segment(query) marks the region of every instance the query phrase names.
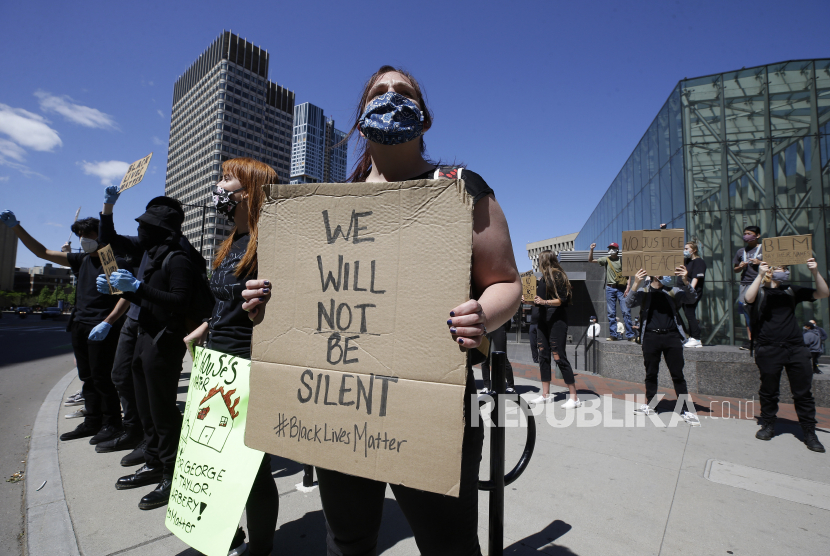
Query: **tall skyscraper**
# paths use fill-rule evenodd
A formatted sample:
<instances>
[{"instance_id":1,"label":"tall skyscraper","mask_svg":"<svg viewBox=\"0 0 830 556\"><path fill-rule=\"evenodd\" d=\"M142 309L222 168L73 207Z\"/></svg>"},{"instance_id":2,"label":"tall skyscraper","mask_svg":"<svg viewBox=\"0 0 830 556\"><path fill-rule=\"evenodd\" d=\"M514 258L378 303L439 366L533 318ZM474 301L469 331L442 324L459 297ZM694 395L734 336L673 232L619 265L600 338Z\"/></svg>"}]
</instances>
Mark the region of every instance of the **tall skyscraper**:
<instances>
[{"instance_id":1,"label":"tall skyscraper","mask_svg":"<svg viewBox=\"0 0 830 556\"><path fill-rule=\"evenodd\" d=\"M344 182L346 178L347 145L342 142L346 134L334 127L334 119L326 118L322 109L309 102L295 106L291 164L291 183L323 183Z\"/></svg>"},{"instance_id":2,"label":"tall skyscraper","mask_svg":"<svg viewBox=\"0 0 830 556\"><path fill-rule=\"evenodd\" d=\"M225 30L177 80L174 86L165 194L181 201L185 206L184 234L209 262L218 247L233 227L213 210L211 190L220 179L221 163L227 159L245 156L264 162L275 169L283 183L287 182L290 174L291 137L295 97L294 93L268 80L269 52Z\"/></svg>"}]
</instances>

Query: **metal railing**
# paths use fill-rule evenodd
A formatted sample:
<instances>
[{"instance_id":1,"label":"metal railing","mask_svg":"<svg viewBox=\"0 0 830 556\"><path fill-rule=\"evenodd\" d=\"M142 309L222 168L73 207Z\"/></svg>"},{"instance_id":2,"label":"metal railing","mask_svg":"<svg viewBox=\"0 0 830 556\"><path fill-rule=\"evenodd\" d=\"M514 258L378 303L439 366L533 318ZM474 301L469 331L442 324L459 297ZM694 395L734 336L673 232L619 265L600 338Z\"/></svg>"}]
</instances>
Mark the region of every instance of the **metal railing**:
<instances>
[{"instance_id":1,"label":"metal railing","mask_svg":"<svg viewBox=\"0 0 830 556\"><path fill-rule=\"evenodd\" d=\"M583 343L584 345L585 372L589 372L593 374L599 374L599 365L598 344L597 337L589 338L587 334L591 328L590 324L575 345L574 362L574 370L578 369L579 348Z\"/></svg>"}]
</instances>

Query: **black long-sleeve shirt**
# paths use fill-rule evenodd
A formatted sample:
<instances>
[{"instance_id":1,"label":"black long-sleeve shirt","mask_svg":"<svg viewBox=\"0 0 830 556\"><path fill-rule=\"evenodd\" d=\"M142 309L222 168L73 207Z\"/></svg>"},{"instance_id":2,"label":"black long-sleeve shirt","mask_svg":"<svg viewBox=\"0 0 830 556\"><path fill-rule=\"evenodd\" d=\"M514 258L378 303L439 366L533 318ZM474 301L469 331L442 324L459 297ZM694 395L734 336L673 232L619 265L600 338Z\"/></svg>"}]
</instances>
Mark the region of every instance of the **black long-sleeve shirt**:
<instances>
[{"instance_id":1,"label":"black long-sleeve shirt","mask_svg":"<svg viewBox=\"0 0 830 556\"><path fill-rule=\"evenodd\" d=\"M191 295L193 272L187 253L177 245L170 253L166 269L160 267L150 275L149 279L142 281L136 292L124 292L124 298L142 308L137 319L140 326L154 336L163 329L183 331L185 315Z\"/></svg>"}]
</instances>

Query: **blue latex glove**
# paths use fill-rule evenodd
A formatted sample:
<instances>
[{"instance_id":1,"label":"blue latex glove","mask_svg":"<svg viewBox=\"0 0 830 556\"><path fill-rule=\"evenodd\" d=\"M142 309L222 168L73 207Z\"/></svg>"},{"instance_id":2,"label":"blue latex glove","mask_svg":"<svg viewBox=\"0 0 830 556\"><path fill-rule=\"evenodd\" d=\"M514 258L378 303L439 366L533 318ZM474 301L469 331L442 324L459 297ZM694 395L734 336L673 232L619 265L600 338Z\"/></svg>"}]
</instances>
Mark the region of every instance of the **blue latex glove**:
<instances>
[{"instance_id":1,"label":"blue latex glove","mask_svg":"<svg viewBox=\"0 0 830 556\"><path fill-rule=\"evenodd\" d=\"M108 284L105 274L100 274L96 279L96 287L99 292L105 294L109 294L110 290Z\"/></svg>"},{"instance_id":2,"label":"blue latex glove","mask_svg":"<svg viewBox=\"0 0 830 556\"><path fill-rule=\"evenodd\" d=\"M127 270L120 269L110 274L110 283L116 288L124 292L135 292L142 283Z\"/></svg>"},{"instance_id":3,"label":"blue latex glove","mask_svg":"<svg viewBox=\"0 0 830 556\"><path fill-rule=\"evenodd\" d=\"M101 322L93 328L89 335L88 339L91 341L103 341L107 336L109 332L112 327L109 323Z\"/></svg>"},{"instance_id":4,"label":"blue latex glove","mask_svg":"<svg viewBox=\"0 0 830 556\"><path fill-rule=\"evenodd\" d=\"M4 224L10 228L17 226L19 222L16 218L13 212L9 210L4 210L0 215L0 219Z\"/></svg>"},{"instance_id":5,"label":"blue latex glove","mask_svg":"<svg viewBox=\"0 0 830 556\"><path fill-rule=\"evenodd\" d=\"M115 204L121 194L118 192L119 186L114 185L110 185L105 189L105 193L104 204Z\"/></svg>"}]
</instances>

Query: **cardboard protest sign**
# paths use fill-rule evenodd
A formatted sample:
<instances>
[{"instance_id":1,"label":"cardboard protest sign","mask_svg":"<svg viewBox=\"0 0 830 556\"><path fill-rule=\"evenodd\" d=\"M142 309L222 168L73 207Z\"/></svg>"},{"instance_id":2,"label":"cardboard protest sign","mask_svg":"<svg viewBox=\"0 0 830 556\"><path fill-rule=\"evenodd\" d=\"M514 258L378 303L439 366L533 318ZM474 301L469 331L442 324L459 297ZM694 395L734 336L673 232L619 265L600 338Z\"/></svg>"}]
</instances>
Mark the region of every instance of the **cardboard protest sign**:
<instances>
[{"instance_id":1,"label":"cardboard protest sign","mask_svg":"<svg viewBox=\"0 0 830 556\"><path fill-rule=\"evenodd\" d=\"M536 295L536 279L532 270L520 274L522 285L522 298L525 303L532 303Z\"/></svg>"},{"instance_id":2,"label":"cardboard protest sign","mask_svg":"<svg viewBox=\"0 0 830 556\"><path fill-rule=\"evenodd\" d=\"M75 215L73 222L77 222L81 208L82 207L79 207L76 212ZM66 243L70 243L72 238L73 233L71 231L69 237L69 238Z\"/></svg>"},{"instance_id":3,"label":"cardboard protest sign","mask_svg":"<svg viewBox=\"0 0 830 556\"><path fill-rule=\"evenodd\" d=\"M251 393L246 445L296 461L359 476L454 496L459 494L466 355L450 338L446 322L451 309L469 299L473 203L462 180L419 180L410 182L266 186L267 197L259 221L258 276L271 281L273 295L262 323L255 328L252 345Z\"/></svg>"},{"instance_id":4,"label":"cardboard protest sign","mask_svg":"<svg viewBox=\"0 0 830 556\"><path fill-rule=\"evenodd\" d=\"M123 178L119 187L118 194L138 184L143 178L153 154L152 151L149 155L132 163Z\"/></svg>"},{"instance_id":5,"label":"cardboard protest sign","mask_svg":"<svg viewBox=\"0 0 830 556\"><path fill-rule=\"evenodd\" d=\"M108 245L98 250L99 257L107 280L110 292L110 295L119 295L124 293L111 285L110 280L111 274L118 269L114 254L110 245Z\"/></svg>"},{"instance_id":6,"label":"cardboard protest sign","mask_svg":"<svg viewBox=\"0 0 830 556\"><path fill-rule=\"evenodd\" d=\"M785 236L762 239L762 259L772 267L776 266L804 264L813 257L812 248L812 235L800 235L796 236Z\"/></svg>"},{"instance_id":7,"label":"cardboard protest sign","mask_svg":"<svg viewBox=\"0 0 830 556\"><path fill-rule=\"evenodd\" d=\"M244 441L248 405L250 361L219 352L198 347L195 350L170 498L166 514L165 525L180 539L208 556L226 556L258 469L262 461L263 453L246 447Z\"/></svg>"},{"instance_id":8,"label":"cardboard protest sign","mask_svg":"<svg viewBox=\"0 0 830 556\"><path fill-rule=\"evenodd\" d=\"M665 229L661 230L649 230L623 231L622 256L623 274L627 276L633 276L641 269L645 269L649 275L674 275L676 267L684 264L683 250L684 246L684 229Z\"/></svg>"}]
</instances>

